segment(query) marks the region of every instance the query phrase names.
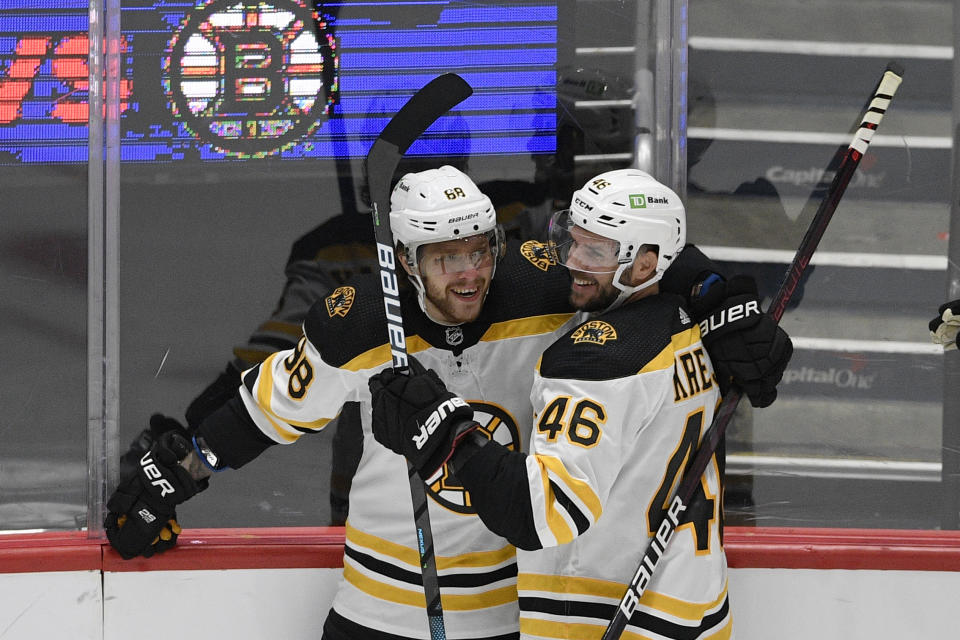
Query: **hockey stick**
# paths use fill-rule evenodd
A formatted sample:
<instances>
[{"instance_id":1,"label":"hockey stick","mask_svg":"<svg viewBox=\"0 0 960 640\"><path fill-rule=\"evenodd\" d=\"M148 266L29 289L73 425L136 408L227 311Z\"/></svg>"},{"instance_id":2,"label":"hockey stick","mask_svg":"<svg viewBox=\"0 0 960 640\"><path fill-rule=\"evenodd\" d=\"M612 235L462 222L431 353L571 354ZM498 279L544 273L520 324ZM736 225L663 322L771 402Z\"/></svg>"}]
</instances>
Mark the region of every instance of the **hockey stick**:
<instances>
[{"instance_id":1,"label":"hockey stick","mask_svg":"<svg viewBox=\"0 0 960 640\"><path fill-rule=\"evenodd\" d=\"M437 119L472 94L472 89L459 75L447 73L432 80L415 94L390 121L375 141L366 158L366 172L373 209L373 221L393 366L400 371L408 371L408 360L397 283L394 244L389 220L390 204L390 187L393 175L403 155L415 140ZM431 640L445 640L443 616L425 486L414 468L408 464L408 470L423 584Z\"/></svg>"},{"instance_id":2,"label":"hockey stick","mask_svg":"<svg viewBox=\"0 0 960 640\"><path fill-rule=\"evenodd\" d=\"M802 241L767 312L779 324L785 308L810 262L812 256L879 124L902 80L903 68L891 61L884 72L862 117L860 125L842 159L829 189L812 220ZM687 467L667 510L667 515L658 523L655 534L645 552L641 562L603 635L601 640L615 640L619 639L648 584L661 557L688 506L742 396L742 391L734 385L724 397L712 423L704 435L695 456Z\"/></svg>"}]
</instances>

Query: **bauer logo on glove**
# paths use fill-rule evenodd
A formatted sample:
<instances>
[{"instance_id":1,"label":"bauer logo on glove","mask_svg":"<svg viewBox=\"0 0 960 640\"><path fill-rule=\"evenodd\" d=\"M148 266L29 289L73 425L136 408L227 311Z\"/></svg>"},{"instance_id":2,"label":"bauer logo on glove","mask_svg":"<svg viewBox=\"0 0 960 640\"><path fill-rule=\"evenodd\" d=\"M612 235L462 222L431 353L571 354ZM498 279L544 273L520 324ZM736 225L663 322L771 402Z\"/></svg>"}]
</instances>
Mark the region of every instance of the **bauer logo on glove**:
<instances>
[{"instance_id":1,"label":"bauer logo on glove","mask_svg":"<svg viewBox=\"0 0 960 640\"><path fill-rule=\"evenodd\" d=\"M753 315L758 315L762 313L760 309L758 300L752 300L725 308L703 320L699 324L701 332L701 336L706 336L712 331L716 331L728 324L732 324L748 318Z\"/></svg>"},{"instance_id":2,"label":"bauer logo on glove","mask_svg":"<svg viewBox=\"0 0 960 640\"><path fill-rule=\"evenodd\" d=\"M452 413L459 407L464 407L469 408L469 404L460 397L454 396L442 402L430 414L420 427L420 433L414 435L413 439L419 451L428 443L429 436L433 434L447 416Z\"/></svg>"},{"instance_id":3,"label":"bauer logo on glove","mask_svg":"<svg viewBox=\"0 0 960 640\"><path fill-rule=\"evenodd\" d=\"M176 492L170 481L165 478L152 459L152 453L149 451L141 458L140 463L144 474L152 486L161 488L160 498Z\"/></svg>"}]
</instances>

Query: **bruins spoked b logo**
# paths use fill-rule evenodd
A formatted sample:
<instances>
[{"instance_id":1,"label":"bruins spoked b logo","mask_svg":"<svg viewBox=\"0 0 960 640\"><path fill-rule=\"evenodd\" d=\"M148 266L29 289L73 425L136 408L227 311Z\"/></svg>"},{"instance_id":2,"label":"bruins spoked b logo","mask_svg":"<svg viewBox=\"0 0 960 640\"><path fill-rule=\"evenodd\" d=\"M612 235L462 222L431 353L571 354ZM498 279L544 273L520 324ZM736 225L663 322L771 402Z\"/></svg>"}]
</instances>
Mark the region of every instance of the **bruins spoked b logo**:
<instances>
[{"instance_id":1,"label":"bruins spoked b logo","mask_svg":"<svg viewBox=\"0 0 960 640\"><path fill-rule=\"evenodd\" d=\"M163 67L163 85L173 111L196 137L229 154L244 157L262 157L279 151L313 131L329 114L338 96L336 43L325 19L298 0L212 0L191 12L171 39Z\"/></svg>"},{"instance_id":2,"label":"bruins spoked b logo","mask_svg":"<svg viewBox=\"0 0 960 640\"><path fill-rule=\"evenodd\" d=\"M474 400L468 402L474 410L474 420L480 423L479 431L489 438L514 451L520 450L521 443L517 422L508 411L496 404ZM441 505L457 513L472 514L476 512L471 503L469 494L445 466L439 479L428 487L428 494Z\"/></svg>"}]
</instances>

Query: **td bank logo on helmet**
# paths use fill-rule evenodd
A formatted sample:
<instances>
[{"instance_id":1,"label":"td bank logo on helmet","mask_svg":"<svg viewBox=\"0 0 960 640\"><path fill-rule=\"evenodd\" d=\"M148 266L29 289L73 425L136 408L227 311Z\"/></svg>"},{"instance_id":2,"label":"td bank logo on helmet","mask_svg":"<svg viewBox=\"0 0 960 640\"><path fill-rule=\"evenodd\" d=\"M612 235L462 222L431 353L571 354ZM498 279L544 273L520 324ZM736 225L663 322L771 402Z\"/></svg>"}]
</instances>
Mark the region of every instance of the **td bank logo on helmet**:
<instances>
[{"instance_id":1,"label":"td bank logo on helmet","mask_svg":"<svg viewBox=\"0 0 960 640\"><path fill-rule=\"evenodd\" d=\"M657 204L668 205L669 201L667 197L648 196L644 194L629 194L630 208L634 209L645 208L652 204Z\"/></svg>"}]
</instances>

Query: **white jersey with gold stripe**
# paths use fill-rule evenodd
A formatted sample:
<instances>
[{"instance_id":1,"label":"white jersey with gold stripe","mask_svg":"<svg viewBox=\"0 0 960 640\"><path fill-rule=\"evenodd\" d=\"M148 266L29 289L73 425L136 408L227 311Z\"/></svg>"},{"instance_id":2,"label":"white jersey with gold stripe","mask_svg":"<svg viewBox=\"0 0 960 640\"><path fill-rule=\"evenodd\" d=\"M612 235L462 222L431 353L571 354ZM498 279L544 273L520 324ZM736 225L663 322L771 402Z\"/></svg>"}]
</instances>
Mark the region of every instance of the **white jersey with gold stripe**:
<instances>
[{"instance_id":1,"label":"white jersey with gold stripe","mask_svg":"<svg viewBox=\"0 0 960 640\"><path fill-rule=\"evenodd\" d=\"M346 401L360 402L364 443L361 460L352 484L342 580L333 605L336 612L359 625L405 638L429 638L406 460L376 442L372 434L368 377L391 364L383 299L377 278L369 278L338 288L312 308L304 326L305 334L295 349L277 353L244 374L241 395L246 412L261 433L275 443L286 444L325 427ZM494 440L517 450L527 440L532 411L529 397L536 361L558 332L569 327L575 317L567 302L568 282L565 271L545 263L527 246L526 257L514 246L500 265L478 321L450 328L429 322L412 296L402 301L408 351L426 367L435 369L450 390L469 401L483 430ZM491 638L517 632L516 550L504 539L486 529L471 506L469 496L455 478L447 473L427 491L447 638L456 639Z\"/></svg>"},{"instance_id":2,"label":"white jersey with gold stripe","mask_svg":"<svg viewBox=\"0 0 960 640\"><path fill-rule=\"evenodd\" d=\"M537 417L526 465L535 529L543 550L517 552L522 638L600 638L630 581L680 479L713 415L719 399L713 367L701 342L699 332L673 296L651 296L586 321L561 337L543 354L531 395ZM727 596L727 567L721 540L721 478L715 457L704 475L700 488L683 517L622 637L636 639L727 639L732 632Z\"/></svg>"}]
</instances>

